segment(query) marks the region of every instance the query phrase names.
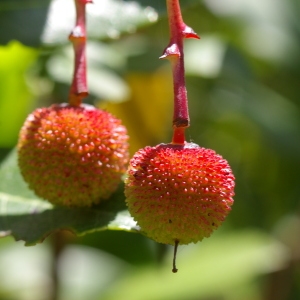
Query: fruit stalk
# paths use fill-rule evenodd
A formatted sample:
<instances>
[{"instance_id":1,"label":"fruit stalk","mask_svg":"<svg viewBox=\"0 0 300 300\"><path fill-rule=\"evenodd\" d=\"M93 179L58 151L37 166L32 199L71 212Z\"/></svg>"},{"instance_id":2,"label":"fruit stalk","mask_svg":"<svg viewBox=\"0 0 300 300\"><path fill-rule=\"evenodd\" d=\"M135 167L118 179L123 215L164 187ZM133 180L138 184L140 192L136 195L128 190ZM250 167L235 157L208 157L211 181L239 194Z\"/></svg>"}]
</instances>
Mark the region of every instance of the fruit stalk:
<instances>
[{"instance_id":1,"label":"fruit stalk","mask_svg":"<svg viewBox=\"0 0 300 300\"><path fill-rule=\"evenodd\" d=\"M73 106L80 106L82 99L88 96L87 80L86 69L86 4L92 2L92 0L74 0L76 9L76 19L75 26L69 36L69 40L72 42L74 50L75 56L75 64L72 84L70 89L69 96L69 104Z\"/></svg>"},{"instance_id":2,"label":"fruit stalk","mask_svg":"<svg viewBox=\"0 0 300 300\"><path fill-rule=\"evenodd\" d=\"M176 261L177 251L179 243L179 241L177 240L175 240L174 250L173 259L173 267L172 271L173 273L177 273L178 271L177 267L176 266Z\"/></svg>"},{"instance_id":3,"label":"fruit stalk","mask_svg":"<svg viewBox=\"0 0 300 300\"><path fill-rule=\"evenodd\" d=\"M185 141L185 130L190 124L188 105L187 92L185 82L184 57L183 42L184 38L192 38L199 39L199 36L189 27L183 22L179 0L166 0L170 32L170 41L168 45L165 49L162 56L159 58L164 59L168 59L171 63L173 76L174 98L173 130L173 134L172 143L183 145Z\"/></svg>"}]
</instances>

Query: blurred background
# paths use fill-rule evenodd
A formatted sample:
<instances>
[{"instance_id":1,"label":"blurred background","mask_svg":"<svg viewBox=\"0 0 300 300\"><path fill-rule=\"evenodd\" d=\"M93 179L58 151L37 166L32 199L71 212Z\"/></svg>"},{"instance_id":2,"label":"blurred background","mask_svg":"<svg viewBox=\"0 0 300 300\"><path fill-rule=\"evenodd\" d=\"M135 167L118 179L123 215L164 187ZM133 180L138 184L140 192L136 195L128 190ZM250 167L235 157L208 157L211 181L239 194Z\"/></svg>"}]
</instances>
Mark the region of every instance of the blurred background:
<instances>
[{"instance_id":1,"label":"blurred background","mask_svg":"<svg viewBox=\"0 0 300 300\"><path fill-rule=\"evenodd\" d=\"M205 147L213 149L229 161L236 178L236 193L234 206L224 225L208 239L200 243L179 247L177 260L178 274L171 273L172 248L154 243L142 235L120 231L101 231L78 237L66 232L53 233L41 244L27 248L22 241L17 242L5 233L0 241L0 300L121 300L293 300L300 299L300 198L300 2L296 0L182 0L183 19L201 36L201 40L186 40L185 45L186 78L190 110L191 126L187 132L187 139ZM122 119L130 134L131 154L142 147L170 141L173 109L171 71L169 63L158 59L170 40L164 0L121 1L117 0L94 0L94 4L88 5L88 72L90 95L85 101L112 112ZM73 52L67 37L74 25L74 4L72 0L35 1L23 0L1 0L0 8L0 158L3 163L17 142L19 130L28 114L35 108L61 102L66 102L73 69ZM0 208L0 219L5 220L5 212Z\"/></svg>"}]
</instances>

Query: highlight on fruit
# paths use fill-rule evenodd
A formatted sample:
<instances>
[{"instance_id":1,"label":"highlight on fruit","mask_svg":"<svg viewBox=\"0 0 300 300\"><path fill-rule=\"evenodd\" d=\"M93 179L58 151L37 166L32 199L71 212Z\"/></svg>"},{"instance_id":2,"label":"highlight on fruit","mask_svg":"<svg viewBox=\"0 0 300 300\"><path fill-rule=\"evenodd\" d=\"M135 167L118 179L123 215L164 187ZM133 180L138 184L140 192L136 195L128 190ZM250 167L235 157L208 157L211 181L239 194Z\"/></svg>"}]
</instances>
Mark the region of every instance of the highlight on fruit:
<instances>
[{"instance_id":1,"label":"highlight on fruit","mask_svg":"<svg viewBox=\"0 0 300 300\"><path fill-rule=\"evenodd\" d=\"M117 188L121 180L121 176L125 173L129 159L128 148L128 138L126 128L122 125L121 121L106 111L100 110L90 105L82 104L78 106L72 106L68 104L51 105L47 108L38 108L28 116L21 130L18 145L18 163L24 179L28 185L38 196L58 205L77 206L90 206L108 198Z\"/></svg>"}]
</instances>

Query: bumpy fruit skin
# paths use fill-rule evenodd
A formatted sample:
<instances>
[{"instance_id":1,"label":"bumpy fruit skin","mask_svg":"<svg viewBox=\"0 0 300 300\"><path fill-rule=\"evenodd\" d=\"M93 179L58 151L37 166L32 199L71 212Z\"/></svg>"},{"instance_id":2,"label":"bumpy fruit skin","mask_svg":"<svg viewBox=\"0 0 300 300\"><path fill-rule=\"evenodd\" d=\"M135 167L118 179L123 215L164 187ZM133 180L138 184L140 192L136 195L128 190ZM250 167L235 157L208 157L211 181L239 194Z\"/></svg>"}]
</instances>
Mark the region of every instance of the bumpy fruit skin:
<instances>
[{"instance_id":1,"label":"bumpy fruit skin","mask_svg":"<svg viewBox=\"0 0 300 300\"><path fill-rule=\"evenodd\" d=\"M54 204L70 206L90 206L98 203L103 199L107 199L116 189L122 176L126 170L129 158L128 149L128 138L126 129L121 122L109 113L88 105L82 105L78 107L74 107L67 104L61 104L37 109L28 116L20 132L18 147L18 161L21 172L30 189L34 190L36 194Z\"/></svg>"},{"instance_id":2,"label":"bumpy fruit skin","mask_svg":"<svg viewBox=\"0 0 300 300\"><path fill-rule=\"evenodd\" d=\"M210 235L224 220L231 209L233 202L235 179L226 160L212 150L203 148L193 143L185 143L185 145L161 144L154 147L146 147L138 151L131 160L125 187L126 200L129 211L145 234L157 242L174 245L176 241L181 244L195 243Z\"/></svg>"}]
</instances>

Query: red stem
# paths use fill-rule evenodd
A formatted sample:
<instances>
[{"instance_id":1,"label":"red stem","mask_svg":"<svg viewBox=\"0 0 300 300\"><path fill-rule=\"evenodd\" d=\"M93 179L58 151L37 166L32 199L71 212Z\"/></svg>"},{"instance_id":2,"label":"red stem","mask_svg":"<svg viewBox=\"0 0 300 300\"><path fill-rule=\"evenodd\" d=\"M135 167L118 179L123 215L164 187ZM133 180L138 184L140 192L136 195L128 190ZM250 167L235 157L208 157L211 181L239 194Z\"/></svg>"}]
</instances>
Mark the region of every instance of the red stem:
<instances>
[{"instance_id":1,"label":"red stem","mask_svg":"<svg viewBox=\"0 0 300 300\"><path fill-rule=\"evenodd\" d=\"M174 93L174 103L173 126L173 130L174 130L172 142L174 144L184 144L185 140L185 136L184 134L185 128L189 127L190 121L189 117L187 93L186 89L185 80L184 60L183 41L184 38L194 38L199 39L199 36L189 27L184 23L182 18L179 0L166 0L169 21L170 35L170 41L161 58L165 59L169 59L172 65Z\"/></svg>"},{"instance_id":2,"label":"red stem","mask_svg":"<svg viewBox=\"0 0 300 300\"><path fill-rule=\"evenodd\" d=\"M69 36L69 40L72 42L74 50L75 56L75 65L73 79L69 94L69 104L75 106L79 106L84 98L89 95L88 94L86 68L86 11L85 13L86 4L93 2L90 0L74 0L76 8L76 22L74 28Z\"/></svg>"}]
</instances>

